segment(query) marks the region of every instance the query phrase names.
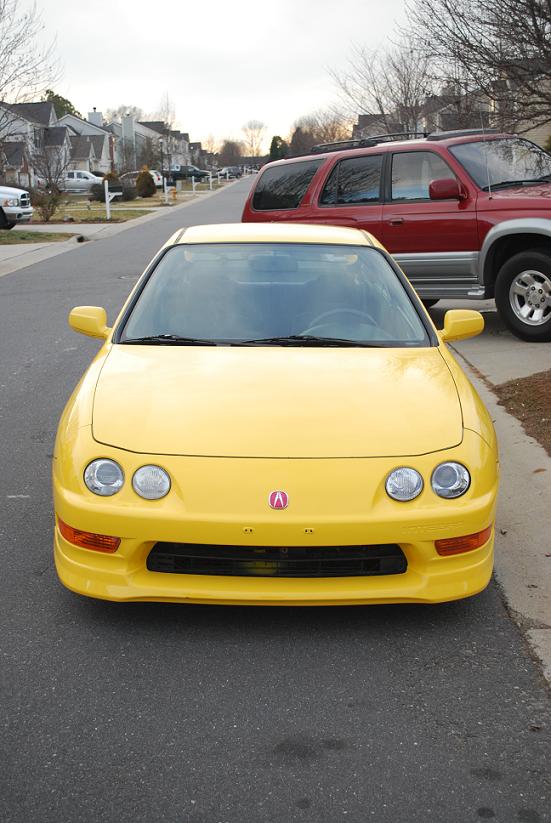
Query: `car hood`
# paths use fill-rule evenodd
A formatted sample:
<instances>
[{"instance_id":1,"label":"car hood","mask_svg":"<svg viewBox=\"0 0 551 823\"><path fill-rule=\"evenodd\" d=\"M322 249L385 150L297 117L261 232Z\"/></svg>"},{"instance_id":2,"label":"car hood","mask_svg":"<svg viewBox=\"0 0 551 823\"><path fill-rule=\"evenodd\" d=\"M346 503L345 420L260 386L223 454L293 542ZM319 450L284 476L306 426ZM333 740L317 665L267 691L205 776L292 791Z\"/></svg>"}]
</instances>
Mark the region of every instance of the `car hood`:
<instances>
[{"instance_id":1,"label":"car hood","mask_svg":"<svg viewBox=\"0 0 551 823\"><path fill-rule=\"evenodd\" d=\"M93 437L97 442L140 453L240 457L311 458L405 456L445 449L459 444L462 439L462 413L455 383L438 348L408 349L364 349L285 347L191 347L118 345L112 347L98 378L93 405Z\"/></svg>"},{"instance_id":2,"label":"car hood","mask_svg":"<svg viewBox=\"0 0 551 823\"><path fill-rule=\"evenodd\" d=\"M4 186L0 186L0 195L10 197L19 197L24 194L28 193L28 191L17 188Z\"/></svg>"}]
</instances>

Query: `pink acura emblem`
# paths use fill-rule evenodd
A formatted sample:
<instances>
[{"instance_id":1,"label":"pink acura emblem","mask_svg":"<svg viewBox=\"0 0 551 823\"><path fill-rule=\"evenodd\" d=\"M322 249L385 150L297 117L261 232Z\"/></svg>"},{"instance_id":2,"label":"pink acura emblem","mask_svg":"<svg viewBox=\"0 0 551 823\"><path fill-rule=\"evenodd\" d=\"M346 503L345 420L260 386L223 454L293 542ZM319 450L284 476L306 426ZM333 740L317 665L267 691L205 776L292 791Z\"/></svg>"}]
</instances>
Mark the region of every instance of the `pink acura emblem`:
<instances>
[{"instance_id":1,"label":"pink acura emblem","mask_svg":"<svg viewBox=\"0 0 551 823\"><path fill-rule=\"evenodd\" d=\"M283 509L287 508L289 500L288 495L285 491L277 490L271 492L269 496L269 504L271 508L276 509Z\"/></svg>"}]
</instances>

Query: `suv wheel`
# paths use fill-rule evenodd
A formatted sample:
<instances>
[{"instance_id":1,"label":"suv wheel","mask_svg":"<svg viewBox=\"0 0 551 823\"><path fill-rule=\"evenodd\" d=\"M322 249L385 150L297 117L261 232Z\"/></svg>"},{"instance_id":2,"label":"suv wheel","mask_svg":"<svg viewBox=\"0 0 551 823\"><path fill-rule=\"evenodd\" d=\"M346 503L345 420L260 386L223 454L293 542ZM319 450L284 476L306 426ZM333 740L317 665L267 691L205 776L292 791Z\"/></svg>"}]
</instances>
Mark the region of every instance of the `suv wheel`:
<instances>
[{"instance_id":1,"label":"suv wheel","mask_svg":"<svg viewBox=\"0 0 551 823\"><path fill-rule=\"evenodd\" d=\"M501 268L498 274L495 286L495 299L497 307L506 325L517 337L530 342L544 342L551 341L551 254L535 249L519 253L510 258Z\"/></svg>"}]
</instances>

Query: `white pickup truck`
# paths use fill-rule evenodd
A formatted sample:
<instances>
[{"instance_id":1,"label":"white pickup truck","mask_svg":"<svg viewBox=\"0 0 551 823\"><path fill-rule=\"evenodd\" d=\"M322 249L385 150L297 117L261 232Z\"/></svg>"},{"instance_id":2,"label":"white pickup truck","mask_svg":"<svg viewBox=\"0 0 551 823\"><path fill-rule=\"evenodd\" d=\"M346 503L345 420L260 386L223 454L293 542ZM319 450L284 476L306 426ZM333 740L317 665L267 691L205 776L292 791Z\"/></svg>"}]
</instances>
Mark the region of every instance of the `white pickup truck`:
<instances>
[{"instance_id":1,"label":"white pickup truck","mask_svg":"<svg viewBox=\"0 0 551 823\"><path fill-rule=\"evenodd\" d=\"M10 229L20 223L28 223L31 219L33 213L33 209L30 204L30 196L28 192L21 189L3 186L0 186L0 229Z\"/></svg>"}]
</instances>

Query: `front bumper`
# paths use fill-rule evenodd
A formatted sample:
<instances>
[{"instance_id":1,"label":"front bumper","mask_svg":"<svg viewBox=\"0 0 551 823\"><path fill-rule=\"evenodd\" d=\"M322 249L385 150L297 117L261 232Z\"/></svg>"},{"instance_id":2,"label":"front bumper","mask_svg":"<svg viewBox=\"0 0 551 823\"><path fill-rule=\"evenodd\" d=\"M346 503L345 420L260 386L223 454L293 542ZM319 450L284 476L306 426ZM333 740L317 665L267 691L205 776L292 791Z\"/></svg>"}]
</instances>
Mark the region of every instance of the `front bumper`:
<instances>
[{"instance_id":1,"label":"front bumper","mask_svg":"<svg viewBox=\"0 0 551 823\"><path fill-rule=\"evenodd\" d=\"M74 528L122 538L118 552L108 555L71 545L55 527L55 562L61 582L71 590L92 597L109 600L264 605L349 605L375 603L436 603L468 597L486 588L493 568L493 533L485 545L464 554L441 558L435 550L434 540L479 532L494 522L497 485L496 453L474 432L466 431L463 443L458 448L408 459L428 480L434 467L443 460L461 460L469 467L473 481L467 493L456 501L439 500L427 484L418 499L404 504L390 500L383 489L388 472L404 462L393 458L310 460L235 459L154 456L126 453L97 444L80 452L80 436L69 455L56 450L54 465L54 500L57 517ZM250 577L165 573L147 570L145 561L157 541L244 546L344 546L397 543L407 557L407 569L403 574L321 578ZM82 481L83 466L96 457L111 457L123 465L128 481L114 498L101 498L89 493ZM174 483L171 492L161 501L143 501L132 491L130 477L137 467L154 461L168 470ZM269 491L280 488L289 492L289 508L275 512L266 505Z\"/></svg>"}]
</instances>

